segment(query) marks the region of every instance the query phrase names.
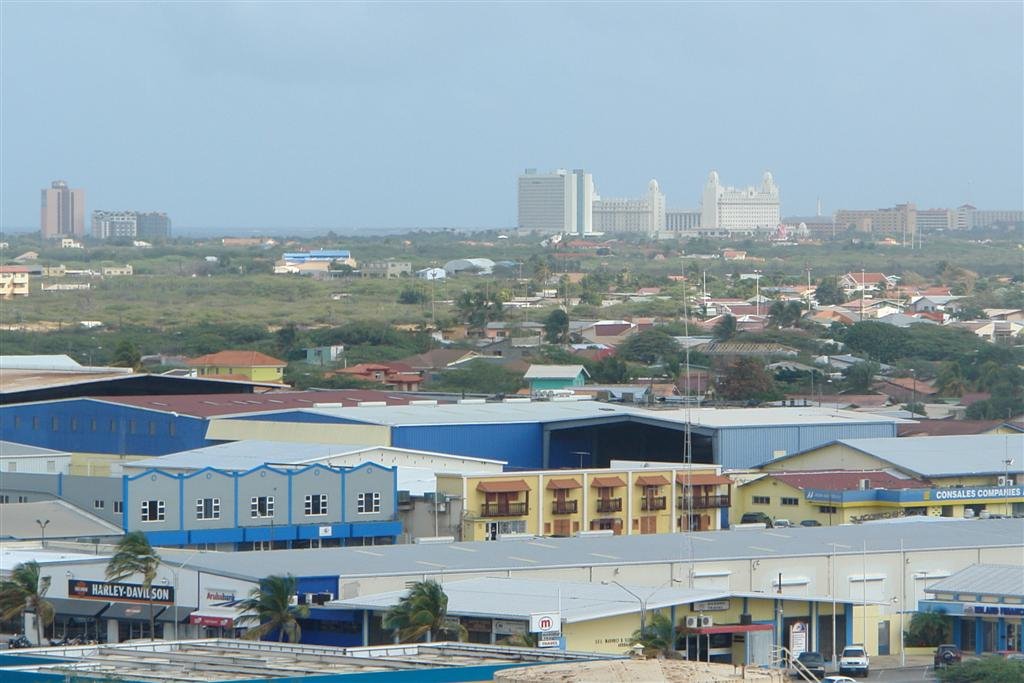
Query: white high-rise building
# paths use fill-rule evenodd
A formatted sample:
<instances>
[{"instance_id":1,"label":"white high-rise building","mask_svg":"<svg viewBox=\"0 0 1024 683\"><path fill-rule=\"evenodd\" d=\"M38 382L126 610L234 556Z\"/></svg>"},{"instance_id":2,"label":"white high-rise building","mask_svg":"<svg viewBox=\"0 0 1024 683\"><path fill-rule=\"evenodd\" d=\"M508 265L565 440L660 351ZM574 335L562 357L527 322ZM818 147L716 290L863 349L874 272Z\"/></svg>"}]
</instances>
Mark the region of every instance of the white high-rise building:
<instances>
[{"instance_id":1,"label":"white high-rise building","mask_svg":"<svg viewBox=\"0 0 1024 683\"><path fill-rule=\"evenodd\" d=\"M739 232L751 233L760 228L775 229L780 221L779 190L770 172L764 172L760 187L735 188L723 186L716 171L711 171L703 191L701 210L701 232L717 232L723 234Z\"/></svg>"},{"instance_id":2,"label":"white high-rise building","mask_svg":"<svg viewBox=\"0 0 1024 683\"><path fill-rule=\"evenodd\" d=\"M520 230L587 235L593 233L592 207L594 194L592 175L581 169L571 171L559 170L553 173L540 174L534 169L528 169L518 178L518 226Z\"/></svg>"},{"instance_id":3,"label":"white high-rise building","mask_svg":"<svg viewBox=\"0 0 1024 683\"><path fill-rule=\"evenodd\" d=\"M657 181L652 179L649 183L647 195L639 198L619 199L613 198L605 199L595 195L593 206L593 224L595 232L621 233L641 233L655 238L665 229L666 215L665 198Z\"/></svg>"}]
</instances>

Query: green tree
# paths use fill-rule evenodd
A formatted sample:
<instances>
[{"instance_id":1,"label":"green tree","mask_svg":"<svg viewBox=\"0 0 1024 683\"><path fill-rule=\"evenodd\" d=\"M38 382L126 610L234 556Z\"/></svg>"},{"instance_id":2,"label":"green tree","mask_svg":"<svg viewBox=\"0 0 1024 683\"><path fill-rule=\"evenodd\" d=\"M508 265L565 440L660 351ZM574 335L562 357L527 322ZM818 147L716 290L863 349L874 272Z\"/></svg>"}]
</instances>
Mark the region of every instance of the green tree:
<instances>
[{"instance_id":1,"label":"green tree","mask_svg":"<svg viewBox=\"0 0 1024 683\"><path fill-rule=\"evenodd\" d=\"M648 365L673 361L678 361L680 350L679 344L670 334L657 327L656 327L631 335L618 348L617 356L624 360L644 363Z\"/></svg>"},{"instance_id":2,"label":"green tree","mask_svg":"<svg viewBox=\"0 0 1024 683\"><path fill-rule=\"evenodd\" d=\"M281 358L286 359L290 359L292 353L296 347L298 339L298 331L295 323L288 323L277 330L275 334L275 348L277 353L279 353Z\"/></svg>"},{"instance_id":3,"label":"green tree","mask_svg":"<svg viewBox=\"0 0 1024 683\"><path fill-rule=\"evenodd\" d=\"M737 322L735 317L726 313L715 324L712 331L714 338L719 341L727 341L733 338L737 332Z\"/></svg>"},{"instance_id":4,"label":"green tree","mask_svg":"<svg viewBox=\"0 0 1024 683\"><path fill-rule=\"evenodd\" d=\"M987 656L979 659L966 660L936 672L938 680L944 683L1024 683L1024 661L1007 659L1001 656Z\"/></svg>"},{"instance_id":5,"label":"green tree","mask_svg":"<svg viewBox=\"0 0 1024 683\"><path fill-rule=\"evenodd\" d=\"M297 579L289 573L288 575L272 575L262 580L259 586L252 589L248 597L239 603L242 614L239 620L240 625L255 622L259 624L248 630L243 637L250 640L260 640L273 631L278 630L278 642L288 641L297 644L301 639L301 629L298 619L308 617L309 611L308 605L293 605L290 600L297 592Z\"/></svg>"},{"instance_id":6,"label":"green tree","mask_svg":"<svg viewBox=\"0 0 1024 683\"><path fill-rule=\"evenodd\" d=\"M895 326L875 321L862 321L850 326L846 332L844 342L853 351L858 351L879 362L890 363L905 354L908 331Z\"/></svg>"},{"instance_id":7,"label":"green tree","mask_svg":"<svg viewBox=\"0 0 1024 683\"><path fill-rule=\"evenodd\" d=\"M650 616L643 629L637 629L631 636L631 645L640 645L643 649L645 656L668 656L675 650L676 634L674 625L669 617L659 611Z\"/></svg>"},{"instance_id":8,"label":"green tree","mask_svg":"<svg viewBox=\"0 0 1024 683\"><path fill-rule=\"evenodd\" d=\"M389 610L385 615L382 623L383 627L394 631L401 642L405 643L418 641L426 636L431 642L453 638L460 641L466 637L466 629L460 625L452 625L447 619L448 598L440 584L432 580L415 582L406 595L401 598L398 604Z\"/></svg>"},{"instance_id":9,"label":"green tree","mask_svg":"<svg viewBox=\"0 0 1024 683\"><path fill-rule=\"evenodd\" d=\"M456 308L461 320L467 323L471 328L478 329L484 328L488 322L497 321L503 318L502 300L498 291L489 291L482 288L476 289L463 292L456 300Z\"/></svg>"},{"instance_id":10,"label":"green tree","mask_svg":"<svg viewBox=\"0 0 1024 683\"><path fill-rule=\"evenodd\" d=\"M952 636L952 619L943 612L917 612L912 617L906 632L906 646L929 647L951 642Z\"/></svg>"},{"instance_id":11,"label":"green tree","mask_svg":"<svg viewBox=\"0 0 1024 683\"><path fill-rule=\"evenodd\" d=\"M629 367L624 361L616 356L609 356L595 363L585 364L593 382L600 384L620 384L628 382L631 378Z\"/></svg>"},{"instance_id":12,"label":"green tree","mask_svg":"<svg viewBox=\"0 0 1024 683\"><path fill-rule=\"evenodd\" d=\"M759 359L751 357L743 357L728 367L722 377L717 383L717 392L719 396L728 400L753 400L762 401L777 400L781 395L771 375L765 371L762 363Z\"/></svg>"},{"instance_id":13,"label":"green tree","mask_svg":"<svg viewBox=\"0 0 1024 683\"><path fill-rule=\"evenodd\" d=\"M400 304L405 304L409 305L414 304L422 304L427 300L427 296L425 292L416 287L410 286L406 286L401 291L398 297L397 302Z\"/></svg>"},{"instance_id":14,"label":"green tree","mask_svg":"<svg viewBox=\"0 0 1024 683\"><path fill-rule=\"evenodd\" d=\"M508 370L493 362L480 359L474 359L454 369L449 369L430 382L430 389L436 391L495 394L515 394L523 385L522 375Z\"/></svg>"},{"instance_id":15,"label":"green tree","mask_svg":"<svg viewBox=\"0 0 1024 683\"><path fill-rule=\"evenodd\" d=\"M113 555L108 562L105 573L108 580L113 581L120 581L136 575L140 576L144 594L149 595L149 609L150 633L151 639L155 639L155 616L151 590L152 584L155 579L161 560L160 556L155 552L144 533L139 531L135 531L127 534L121 538L116 547Z\"/></svg>"},{"instance_id":16,"label":"green tree","mask_svg":"<svg viewBox=\"0 0 1024 683\"><path fill-rule=\"evenodd\" d=\"M129 340L123 339L118 342L115 349L112 361L112 365L118 367L128 367L134 369L138 369L141 364L141 353L134 343Z\"/></svg>"},{"instance_id":17,"label":"green tree","mask_svg":"<svg viewBox=\"0 0 1024 683\"><path fill-rule=\"evenodd\" d=\"M569 331L569 318L566 312L560 308L556 308L545 319L544 323L545 337L545 341L551 344L562 344L567 343Z\"/></svg>"},{"instance_id":18,"label":"green tree","mask_svg":"<svg viewBox=\"0 0 1024 683\"><path fill-rule=\"evenodd\" d=\"M941 396L952 397L958 397L963 395L966 391L967 387L960 364L955 361L951 361L943 363L936 377L935 386Z\"/></svg>"},{"instance_id":19,"label":"green tree","mask_svg":"<svg viewBox=\"0 0 1024 683\"><path fill-rule=\"evenodd\" d=\"M875 376L879 371L879 365L872 361L864 361L855 363L844 370L845 384L845 388L851 392L862 393L870 392Z\"/></svg>"},{"instance_id":20,"label":"green tree","mask_svg":"<svg viewBox=\"0 0 1024 683\"><path fill-rule=\"evenodd\" d=\"M44 598L51 584L50 576L40 576L40 564L33 560L15 566L7 579L0 580L0 620L5 621L20 616L28 609L36 614L36 632L38 645L43 643L43 628L54 620L54 609L52 604Z\"/></svg>"},{"instance_id":21,"label":"green tree","mask_svg":"<svg viewBox=\"0 0 1024 683\"><path fill-rule=\"evenodd\" d=\"M818 304L823 306L836 305L841 305L846 301L845 294L839 284L837 278L833 277L831 278L823 278L818 284L815 290L814 297Z\"/></svg>"},{"instance_id":22,"label":"green tree","mask_svg":"<svg viewBox=\"0 0 1024 683\"><path fill-rule=\"evenodd\" d=\"M505 638L498 642L502 645L514 647L537 648L539 641L538 634L526 632L513 635Z\"/></svg>"}]
</instances>

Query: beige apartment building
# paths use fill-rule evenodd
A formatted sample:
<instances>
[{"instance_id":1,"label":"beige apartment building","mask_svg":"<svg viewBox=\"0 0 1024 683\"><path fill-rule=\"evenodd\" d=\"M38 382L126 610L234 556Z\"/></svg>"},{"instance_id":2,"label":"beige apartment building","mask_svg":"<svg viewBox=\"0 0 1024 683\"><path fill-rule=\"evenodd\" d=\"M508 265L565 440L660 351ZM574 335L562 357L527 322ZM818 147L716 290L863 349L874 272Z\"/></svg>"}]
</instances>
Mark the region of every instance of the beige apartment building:
<instances>
[{"instance_id":1,"label":"beige apartment building","mask_svg":"<svg viewBox=\"0 0 1024 683\"><path fill-rule=\"evenodd\" d=\"M494 540L506 534L527 534L547 536L570 536L589 531L609 531L615 535L670 533L689 530L717 530L722 528L730 507L732 481L713 466L675 467L664 464L646 468L639 465L634 467L614 467L605 469L549 470L479 474L438 473L437 478L438 498L453 507L448 511L452 519L461 519L461 540Z\"/></svg>"},{"instance_id":2,"label":"beige apartment building","mask_svg":"<svg viewBox=\"0 0 1024 683\"><path fill-rule=\"evenodd\" d=\"M870 210L840 210L835 213L835 223L838 230L853 229L859 232L869 233L874 236L891 236L902 241L913 240L917 229L917 209L913 203L906 203L890 208Z\"/></svg>"}]
</instances>

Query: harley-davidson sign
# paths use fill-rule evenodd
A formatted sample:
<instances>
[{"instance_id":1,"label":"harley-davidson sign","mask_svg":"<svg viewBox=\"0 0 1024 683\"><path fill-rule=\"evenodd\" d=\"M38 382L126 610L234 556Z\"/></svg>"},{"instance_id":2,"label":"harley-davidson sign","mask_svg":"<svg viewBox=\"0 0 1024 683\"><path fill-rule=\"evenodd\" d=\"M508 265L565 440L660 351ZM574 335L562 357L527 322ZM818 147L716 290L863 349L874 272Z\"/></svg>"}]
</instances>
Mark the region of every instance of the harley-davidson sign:
<instances>
[{"instance_id":1,"label":"harley-davidson sign","mask_svg":"<svg viewBox=\"0 0 1024 683\"><path fill-rule=\"evenodd\" d=\"M105 582L76 579L69 579L68 584L68 596L74 598L112 601L119 602L137 602L170 605L174 604L174 592L172 587L166 586L151 586L147 591L141 584L136 584Z\"/></svg>"}]
</instances>

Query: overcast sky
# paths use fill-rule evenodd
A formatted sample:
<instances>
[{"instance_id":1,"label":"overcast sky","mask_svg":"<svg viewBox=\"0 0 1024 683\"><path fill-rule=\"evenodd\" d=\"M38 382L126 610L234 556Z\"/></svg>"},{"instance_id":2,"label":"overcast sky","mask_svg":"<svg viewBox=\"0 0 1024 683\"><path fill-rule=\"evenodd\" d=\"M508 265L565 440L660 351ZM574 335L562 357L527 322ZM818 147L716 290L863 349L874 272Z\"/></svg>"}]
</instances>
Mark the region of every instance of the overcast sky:
<instances>
[{"instance_id":1,"label":"overcast sky","mask_svg":"<svg viewBox=\"0 0 1024 683\"><path fill-rule=\"evenodd\" d=\"M968 200L983 208L1021 208L1024 183L1024 2L771 4L455 3L436 4L248 3L23 3L2 2L2 49L0 226L39 228L39 190L58 177L87 190L87 209L167 210L177 227L502 227L516 224L516 176L525 168L587 168L604 196L637 196L657 177L671 208L695 208L708 170L717 169L726 185L754 185L769 168L780 185L784 215L813 213L819 195L826 213L838 208L874 208L910 200L925 208L955 206Z\"/></svg>"}]
</instances>

